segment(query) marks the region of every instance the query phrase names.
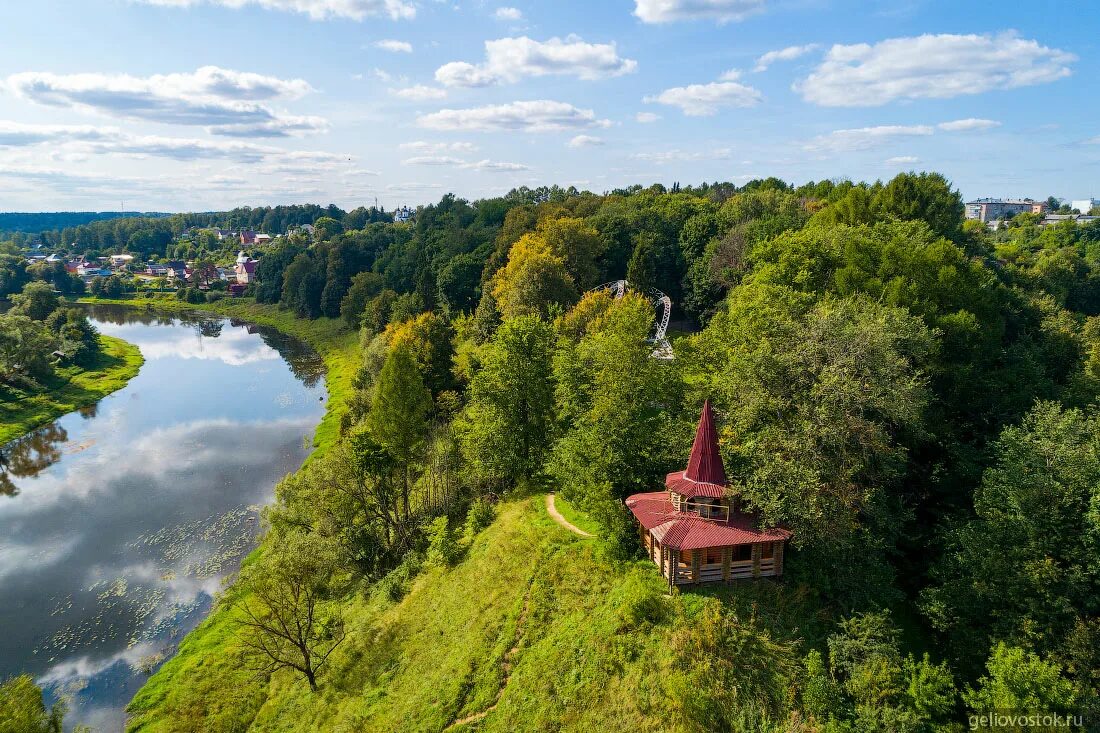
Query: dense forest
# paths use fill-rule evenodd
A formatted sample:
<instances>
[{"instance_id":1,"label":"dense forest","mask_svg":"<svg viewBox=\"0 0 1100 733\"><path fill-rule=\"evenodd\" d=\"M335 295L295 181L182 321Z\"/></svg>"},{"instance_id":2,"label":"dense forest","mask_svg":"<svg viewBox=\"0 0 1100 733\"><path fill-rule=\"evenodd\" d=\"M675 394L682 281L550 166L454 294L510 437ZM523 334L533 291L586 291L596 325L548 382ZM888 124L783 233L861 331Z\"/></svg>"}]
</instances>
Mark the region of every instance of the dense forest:
<instances>
[{"instance_id":1,"label":"dense forest","mask_svg":"<svg viewBox=\"0 0 1100 733\"><path fill-rule=\"evenodd\" d=\"M592 520L600 535L595 558L620 579L612 638L648 633L677 670L662 688L629 687L636 718L621 730L925 731L965 729L968 715L1054 713L1100 716L1100 225L1044 225L1024 214L997 230L963 219L963 201L943 175L909 173L876 185L826 181L794 187L776 179L692 187L635 187L602 195L554 187L472 202L449 195L398 225L370 210L252 210L249 227L313 223L315 233L281 238L260 257L255 299L308 319L337 319L358 334L357 373L338 442L279 485L261 552L222 598L217 616L234 630L201 654L238 657L242 664L168 663L173 691L136 699L134 730L245 730L262 719L265 705L299 684L307 696L288 709L328 708L346 730L384 729L367 704L394 671L351 672L354 659L383 653L382 631L356 618L361 598L401 599L428 567L454 567L507 498L552 489ZM794 532L784 579L767 592L744 585L667 605L655 569L639 561L638 533L622 503L627 495L662 487L665 474L682 467L695 418L707 397L716 409L731 490L745 507ZM674 300L674 360L653 359L654 288ZM635 657L604 637L599 648L617 662L605 673L621 685ZM622 277L633 290L618 300L596 286ZM168 228L198 221L181 214L163 221Z\"/></svg>"}]
</instances>

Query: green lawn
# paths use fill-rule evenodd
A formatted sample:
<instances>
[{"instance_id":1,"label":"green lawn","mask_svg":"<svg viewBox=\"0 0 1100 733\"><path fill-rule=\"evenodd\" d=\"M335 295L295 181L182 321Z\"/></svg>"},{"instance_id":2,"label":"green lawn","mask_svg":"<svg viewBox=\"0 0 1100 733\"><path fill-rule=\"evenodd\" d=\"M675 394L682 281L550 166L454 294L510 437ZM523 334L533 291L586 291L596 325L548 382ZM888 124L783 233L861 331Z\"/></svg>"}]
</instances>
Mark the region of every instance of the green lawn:
<instances>
[{"instance_id":1,"label":"green lawn","mask_svg":"<svg viewBox=\"0 0 1100 733\"><path fill-rule=\"evenodd\" d=\"M137 347L118 338L100 335L101 352L94 363L85 368L72 365L58 368L53 376L45 381L41 390L28 391L0 385L0 445L9 442L63 415L94 403L105 396L121 388L138 373L144 361Z\"/></svg>"},{"instance_id":2,"label":"green lawn","mask_svg":"<svg viewBox=\"0 0 1100 733\"><path fill-rule=\"evenodd\" d=\"M554 501L555 506L565 519L572 524L582 530L590 533L599 537L600 531L599 525L586 514L564 498L559 494L555 494Z\"/></svg>"}]
</instances>

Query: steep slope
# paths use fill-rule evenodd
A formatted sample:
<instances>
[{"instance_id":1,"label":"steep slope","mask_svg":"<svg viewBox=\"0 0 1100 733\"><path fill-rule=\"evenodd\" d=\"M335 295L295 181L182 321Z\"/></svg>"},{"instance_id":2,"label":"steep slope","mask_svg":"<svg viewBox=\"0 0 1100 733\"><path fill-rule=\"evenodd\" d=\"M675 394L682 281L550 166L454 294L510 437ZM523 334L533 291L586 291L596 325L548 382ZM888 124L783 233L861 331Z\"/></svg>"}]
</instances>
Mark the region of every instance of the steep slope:
<instances>
[{"instance_id":1,"label":"steep slope","mask_svg":"<svg viewBox=\"0 0 1100 733\"><path fill-rule=\"evenodd\" d=\"M473 540L464 557L454 568L425 570L398 603L377 594L352 600L346 607L350 635L331 660L317 695L292 673L278 673L262 686L222 659L205 671L201 664L182 671L165 666L173 684L156 686L161 696L139 695L132 705L132 731L248 730L253 731L503 731L532 730L621 731L676 730L683 706L670 689L678 630L708 602L703 595L669 596L655 568L646 563L613 564L600 556L596 542L575 536L550 520L542 496L502 503L496 521ZM774 583L758 583L721 591L734 606L778 608L790 591ZM230 688L220 691L210 682L232 669Z\"/></svg>"}]
</instances>

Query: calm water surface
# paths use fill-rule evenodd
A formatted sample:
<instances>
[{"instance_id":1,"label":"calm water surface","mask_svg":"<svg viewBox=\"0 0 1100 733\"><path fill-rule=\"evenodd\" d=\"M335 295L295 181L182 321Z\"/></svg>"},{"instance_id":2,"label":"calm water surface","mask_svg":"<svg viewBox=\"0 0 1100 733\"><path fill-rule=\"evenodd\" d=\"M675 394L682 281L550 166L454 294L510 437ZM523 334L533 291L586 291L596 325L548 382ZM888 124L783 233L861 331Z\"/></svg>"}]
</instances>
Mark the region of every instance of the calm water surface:
<instances>
[{"instance_id":1,"label":"calm water surface","mask_svg":"<svg viewBox=\"0 0 1100 733\"><path fill-rule=\"evenodd\" d=\"M100 331L139 345L146 361L138 376L117 393L0 448L0 677L31 672L52 694L69 696L68 728L79 723L107 733L123 730L125 705L147 677L208 610L213 595L255 543L259 507L272 500L274 484L306 458L308 440L323 413L324 389L320 359L308 348L273 331L221 318L165 317L128 309L92 306L90 314Z\"/></svg>"}]
</instances>

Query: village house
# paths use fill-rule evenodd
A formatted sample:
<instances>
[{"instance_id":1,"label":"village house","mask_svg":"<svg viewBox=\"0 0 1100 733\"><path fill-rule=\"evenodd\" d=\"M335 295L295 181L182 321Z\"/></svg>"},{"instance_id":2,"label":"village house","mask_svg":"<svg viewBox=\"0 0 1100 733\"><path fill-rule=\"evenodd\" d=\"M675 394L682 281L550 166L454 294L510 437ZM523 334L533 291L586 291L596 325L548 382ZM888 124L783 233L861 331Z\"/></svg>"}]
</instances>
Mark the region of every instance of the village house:
<instances>
[{"instance_id":1,"label":"village house","mask_svg":"<svg viewBox=\"0 0 1100 733\"><path fill-rule=\"evenodd\" d=\"M243 285L254 282L257 262L248 256L244 251L240 251L237 258L234 270L236 274L236 282Z\"/></svg>"},{"instance_id":2,"label":"village house","mask_svg":"<svg viewBox=\"0 0 1100 733\"><path fill-rule=\"evenodd\" d=\"M667 475L665 491L635 494L627 499L626 505L638 522L640 536L648 554L668 580L669 587L711 582L725 582L742 578L756 578L782 575L785 542L792 536L787 529L760 526L759 517L742 511L736 498L729 495L729 486L720 454L712 410L708 400L704 405L686 469Z\"/></svg>"}]
</instances>

